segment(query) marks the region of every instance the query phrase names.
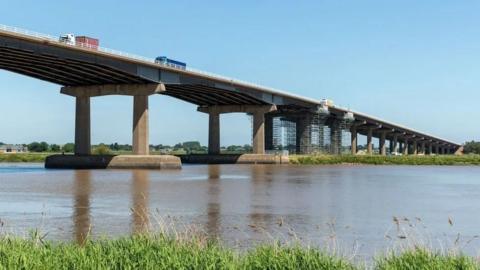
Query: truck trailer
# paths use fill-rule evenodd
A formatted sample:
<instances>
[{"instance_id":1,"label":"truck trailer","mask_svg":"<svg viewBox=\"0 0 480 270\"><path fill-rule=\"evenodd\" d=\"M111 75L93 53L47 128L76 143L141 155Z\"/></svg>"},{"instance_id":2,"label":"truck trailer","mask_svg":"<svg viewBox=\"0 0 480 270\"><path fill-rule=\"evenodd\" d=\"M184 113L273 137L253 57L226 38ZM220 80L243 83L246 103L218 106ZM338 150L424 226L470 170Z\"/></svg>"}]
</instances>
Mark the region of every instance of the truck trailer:
<instances>
[{"instance_id":1,"label":"truck trailer","mask_svg":"<svg viewBox=\"0 0 480 270\"><path fill-rule=\"evenodd\" d=\"M159 64L176 68L184 70L186 70L186 63L167 58L166 56L160 56L155 59L155 63Z\"/></svg>"}]
</instances>

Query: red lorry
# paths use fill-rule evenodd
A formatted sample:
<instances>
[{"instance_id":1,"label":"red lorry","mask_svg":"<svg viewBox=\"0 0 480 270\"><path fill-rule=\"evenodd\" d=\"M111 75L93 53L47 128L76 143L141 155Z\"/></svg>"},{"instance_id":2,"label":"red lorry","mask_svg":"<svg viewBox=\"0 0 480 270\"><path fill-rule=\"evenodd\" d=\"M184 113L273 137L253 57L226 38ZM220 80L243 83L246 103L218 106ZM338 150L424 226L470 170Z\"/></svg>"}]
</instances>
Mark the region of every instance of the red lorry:
<instances>
[{"instance_id":1,"label":"red lorry","mask_svg":"<svg viewBox=\"0 0 480 270\"><path fill-rule=\"evenodd\" d=\"M97 50L99 46L99 40L97 39L85 36L79 36L75 37L75 42L77 46L84 47Z\"/></svg>"}]
</instances>

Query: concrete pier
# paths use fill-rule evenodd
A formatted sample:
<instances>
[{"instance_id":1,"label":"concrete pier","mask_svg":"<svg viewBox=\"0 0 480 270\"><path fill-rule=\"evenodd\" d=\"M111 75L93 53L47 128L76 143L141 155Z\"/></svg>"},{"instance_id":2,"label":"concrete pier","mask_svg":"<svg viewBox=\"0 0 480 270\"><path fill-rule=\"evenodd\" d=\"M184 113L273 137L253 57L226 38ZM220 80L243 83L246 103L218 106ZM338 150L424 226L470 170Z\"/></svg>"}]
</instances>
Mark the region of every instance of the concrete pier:
<instances>
[{"instance_id":1,"label":"concrete pier","mask_svg":"<svg viewBox=\"0 0 480 270\"><path fill-rule=\"evenodd\" d=\"M220 116L218 112L212 111L213 112L209 112L209 123L208 144L208 153L212 155L220 154Z\"/></svg>"},{"instance_id":2,"label":"concrete pier","mask_svg":"<svg viewBox=\"0 0 480 270\"><path fill-rule=\"evenodd\" d=\"M311 130L310 131L311 123L311 118L309 114L307 114L302 117L297 118L296 121L296 153L299 154L307 154L311 153L311 138L310 134Z\"/></svg>"},{"instance_id":3,"label":"concrete pier","mask_svg":"<svg viewBox=\"0 0 480 270\"><path fill-rule=\"evenodd\" d=\"M223 113L228 113L241 112L251 114L253 117L253 141L252 145L254 154L265 154L265 114L272 112L277 110L275 105L215 105L211 106L201 106L197 108L197 111L209 114L209 149L211 148L212 154L220 153L220 131L219 115Z\"/></svg>"},{"instance_id":4,"label":"concrete pier","mask_svg":"<svg viewBox=\"0 0 480 270\"><path fill-rule=\"evenodd\" d=\"M149 132L148 109L148 96L144 95L138 95L134 96L133 117L133 134L132 139L133 153L136 155L149 155Z\"/></svg>"},{"instance_id":5,"label":"concrete pier","mask_svg":"<svg viewBox=\"0 0 480 270\"><path fill-rule=\"evenodd\" d=\"M392 148L392 152L397 153L399 152L399 149L398 136L396 133L394 136L393 134Z\"/></svg>"},{"instance_id":6,"label":"concrete pier","mask_svg":"<svg viewBox=\"0 0 480 270\"><path fill-rule=\"evenodd\" d=\"M373 152L373 144L372 140L373 134L373 128L369 127L367 130L367 152L368 154L372 154Z\"/></svg>"},{"instance_id":7,"label":"concrete pier","mask_svg":"<svg viewBox=\"0 0 480 270\"><path fill-rule=\"evenodd\" d=\"M408 138L405 138L404 140L403 153L401 154L405 155L408 155L409 153L409 142Z\"/></svg>"},{"instance_id":8,"label":"concrete pier","mask_svg":"<svg viewBox=\"0 0 480 270\"><path fill-rule=\"evenodd\" d=\"M90 97L76 97L76 103L75 126L75 148L74 150L76 155L91 155L91 123L90 119L91 115L90 110Z\"/></svg>"},{"instance_id":9,"label":"concrete pier","mask_svg":"<svg viewBox=\"0 0 480 270\"><path fill-rule=\"evenodd\" d=\"M380 132L379 147L380 155L386 156L386 136L387 132L386 131L382 131Z\"/></svg>"},{"instance_id":10,"label":"concrete pier","mask_svg":"<svg viewBox=\"0 0 480 270\"><path fill-rule=\"evenodd\" d=\"M357 154L358 140L358 135L356 126L352 126L350 129L351 135L351 153L352 155L356 155Z\"/></svg>"},{"instance_id":11,"label":"concrete pier","mask_svg":"<svg viewBox=\"0 0 480 270\"><path fill-rule=\"evenodd\" d=\"M266 113L260 110L259 111L255 111L253 114L253 141L252 146L254 155L255 154L265 154L265 119L264 114Z\"/></svg>"}]
</instances>

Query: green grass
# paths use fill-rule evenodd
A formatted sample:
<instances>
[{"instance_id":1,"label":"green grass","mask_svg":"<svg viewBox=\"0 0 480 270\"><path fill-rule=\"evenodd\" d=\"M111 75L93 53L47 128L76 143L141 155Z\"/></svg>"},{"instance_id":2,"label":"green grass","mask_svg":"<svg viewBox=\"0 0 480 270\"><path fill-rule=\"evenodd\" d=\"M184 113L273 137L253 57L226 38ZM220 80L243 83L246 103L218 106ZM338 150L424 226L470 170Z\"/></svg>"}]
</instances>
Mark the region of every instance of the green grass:
<instances>
[{"instance_id":1,"label":"green grass","mask_svg":"<svg viewBox=\"0 0 480 270\"><path fill-rule=\"evenodd\" d=\"M173 238L158 236L134 236L115 240L109 239L88 241L82 246L70 243L43 243L37 240L26 240L11 238L0 239L0 269L156 269L356 269L353 264L342 258L335 257L318 250L298 247L284 247L276 245L263 246L241 254L225 248L214 242L193 238L189 240L177 240Z\"/></svg>"},{"instance_id":2,"label":"green grass","mask_svg":"<svg viewBox=\"0 0 480 270\"><path fill-rule=\"evenodd\" d=\"M342 164L360 164L383 165L480 165L480 155L470 155L456 156L452 155L436 156L391 156L369 155L304 155L306 156L298 155L292 155L290 158L290 163L294 164L317 165Z\"/></svg>"},{"instance_id":3,"label":"green grass","mask_svg":"<svg viewBox=\"0 0 480 270\"><path fill-rule=\"evenodd\" d=\"M0 270L13 269L164 269L321 269L346 269L350 270L359 269L365 269L366 262L359 262L355 263L342 257L330 254L319 249L303 247L297 245L283 246L279 244L263 245L245 252L239 252L222 246L216 242L194 237L182 239L160 235L137 235L118 239L87 240L82 246L68 242L45 242L38 237L29 240L5 236L0 239ZM461 270L480 269L480 265L474 258L462 255L444 254L429 251L425 249L418 248L405 251L399 254L393 253L381 257L377 257L369 268L380 270L444 270L456 269Z\"/></svg>"},{"instance_id":4,"label":"green grass","mask_svg":"<svg viewBox=\"0 0 480 270\"><path fill-rule=\"evenodd\" d=\"M439 253L433 252L423 249L412 250L406 251L398 255L392 254L382 258L378 258L376 261L376 269L381 270L437 270L435 269L444 270L457 270L455 269L470 270L479 269L480 265L471 257L460 255L443 255Z\"/></svg>"},{"instance_id":5,"label":"green grass","mask_svg":"<svg viewBox=\"0 0 480 270\"><path fill-rule=\"evenodd\" d=\"M55 153L48 153L29 153L9 154L0 154L0 162L44 162L47 156L54 154L56 154Z\"/></svg>"}]
</instances>

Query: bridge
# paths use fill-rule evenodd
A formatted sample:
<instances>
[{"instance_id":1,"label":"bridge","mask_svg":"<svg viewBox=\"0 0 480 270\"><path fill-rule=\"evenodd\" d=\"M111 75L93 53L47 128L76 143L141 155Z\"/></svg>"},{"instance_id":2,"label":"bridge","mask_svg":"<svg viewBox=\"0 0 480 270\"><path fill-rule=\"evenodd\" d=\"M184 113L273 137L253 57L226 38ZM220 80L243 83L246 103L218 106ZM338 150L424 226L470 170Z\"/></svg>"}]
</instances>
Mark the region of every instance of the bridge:
<instances>
[{"instance_id":1,"label":"bridge","mask_svg":"<svg viewBox=\"0 0 480 270\"><path fill-rule=\"evenodd\" d=\"M0 69L2 69L60 85L62 93L76 98L75 132L75 156L89 156L91 151L90 134L90 99L97 96L114 95L127 95L133 97L133 115L132 142L134 155L149 156L149 138L148 101L150 96L158 94L170 96L199 106L198 111L209 115L209 133L208 150L211 155L220 154L220 114L229 113L246 113L252 116L252 138L253 154L264 155L274 149L287 149L294 153L305 154L320 152L339 154L344 150L342 139L345 132L351 133L350 150L353 155L358 152L358 135L364 135L367 139L367 153L373 154L373 138L378 138L378 153L384 156L388 153L419 154L452 154L461 150L461 145L448 140L381 119L324 102L247 82L189 68L183 69L156 62L151 59L100 47L94 47L81 43L70 45L59 41L56 37L7 26L0 25Z\"/></svg>"}]
</instances>

